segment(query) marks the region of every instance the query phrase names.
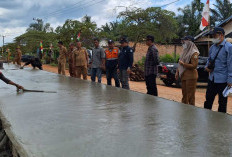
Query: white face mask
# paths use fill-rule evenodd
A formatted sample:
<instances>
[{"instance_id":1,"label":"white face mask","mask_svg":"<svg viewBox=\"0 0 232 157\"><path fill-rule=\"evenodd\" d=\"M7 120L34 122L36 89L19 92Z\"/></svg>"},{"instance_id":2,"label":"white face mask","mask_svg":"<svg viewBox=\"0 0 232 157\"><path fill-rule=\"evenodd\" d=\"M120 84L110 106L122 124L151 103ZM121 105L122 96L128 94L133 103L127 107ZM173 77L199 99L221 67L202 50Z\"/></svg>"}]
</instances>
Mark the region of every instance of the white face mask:
<instances>
[{"instance_id":1,"label":"white face mask","mask_svg":"<svg viewBox=\"0 0 232 157\"><path fill-rule=\"evenodd\" d=\"M185 43L181 45L183 46L182 47L185 49L187 48L187 44Z\"/></svg>"},{"instance_id":2,"label":"white face mask","mask_svg":"<svg viewBox=\"0 0 232 157\"><path fill-rule=\"evenodd\" d=\"M219 42L221 41L220 38L213 38L212 42L215 44L221 43Z\"/></svg>"}]
</instances>

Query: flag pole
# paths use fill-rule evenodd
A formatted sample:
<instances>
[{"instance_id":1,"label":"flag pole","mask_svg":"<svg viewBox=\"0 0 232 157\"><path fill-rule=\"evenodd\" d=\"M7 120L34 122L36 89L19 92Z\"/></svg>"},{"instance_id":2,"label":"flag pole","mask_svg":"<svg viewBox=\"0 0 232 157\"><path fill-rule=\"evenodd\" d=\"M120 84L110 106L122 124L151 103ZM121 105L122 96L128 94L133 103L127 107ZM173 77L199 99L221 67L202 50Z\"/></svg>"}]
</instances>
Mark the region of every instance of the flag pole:
<instances>
[{"instance_id":1,"label":"flag pole","mask_svg":"<svg viewBox=\"0 0 232 157\"><path fill-rule=\"evenodd\" d=\"M211 22L210 22L210 7L209 8L208 30L210 32L210 25L211 25ZM210 35L208 35L208 53L210 48L210 41L209 40L210 39ZM209 1L210 2L210 1ZM210 3L209 4L210 4Z\"/></svg>"}]
</instances>

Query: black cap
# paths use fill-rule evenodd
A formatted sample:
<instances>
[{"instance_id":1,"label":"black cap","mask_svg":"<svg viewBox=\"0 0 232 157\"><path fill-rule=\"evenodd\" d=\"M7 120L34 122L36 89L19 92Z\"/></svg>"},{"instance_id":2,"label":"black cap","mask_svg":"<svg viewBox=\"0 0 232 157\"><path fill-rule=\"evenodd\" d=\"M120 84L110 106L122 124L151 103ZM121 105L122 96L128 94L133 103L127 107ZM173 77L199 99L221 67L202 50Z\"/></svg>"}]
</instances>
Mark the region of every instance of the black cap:
<instances>
[{"instance_id":1,"label":"black cap","mask_svg":"<svg viewBox=\"0 0 232 157\"><path fill-rule=\"evenodd\" d=\"M225 32L224 29L220 27L215 27L212 31L211 30L209 34L211 35L218 34L223 34L224 36Z\"/></svg>"},{"instance_id":2,"label":"black cap","mask_svg":"<svg viewBox=\"0 0 232 157\"><path fill-rule=\"evenodd\" d=\"M128 43L129 42L126 37L122 37L120 41L121 45L123 43Z\"/></svg>"},{"instance_id":3,"label":"black cap","mask_svg":"<svg viewBox=\"0 0 232 157\"><path fill-rule=\"evenodd\" d=\"M148 35L147 38L147 40L149 40L153 42L154 42L154 36L150 35Z\"/></svg>"},{"instance_id":4,"label":"black cap","mask_svg":"<svg viewBox=\"0 0 232 157\"><path fill-rule=\"evenodd\" d=\"M113 44L115 42L112 40L108 40L108 44Z\"/></svg>"},{"instance_id":5,"label":"black cap","mask_svg":"<svg viewBox=\"0 0 232 157\"><path fill-rule=\"evenodd\" d=\"M193 42L194 42L194 37L190 36L186 36L180 40L189 40Z\"/></svg>"},{"instance_id":6,"label":"black cap","mask_svg":"<svg viewBox=\"0 0 232 157\"><path fill-rule=\"evenodd\" d=\"M63 45L63 43L64 42L60 41L57 43Z\"/></svg>"}]
</instances>

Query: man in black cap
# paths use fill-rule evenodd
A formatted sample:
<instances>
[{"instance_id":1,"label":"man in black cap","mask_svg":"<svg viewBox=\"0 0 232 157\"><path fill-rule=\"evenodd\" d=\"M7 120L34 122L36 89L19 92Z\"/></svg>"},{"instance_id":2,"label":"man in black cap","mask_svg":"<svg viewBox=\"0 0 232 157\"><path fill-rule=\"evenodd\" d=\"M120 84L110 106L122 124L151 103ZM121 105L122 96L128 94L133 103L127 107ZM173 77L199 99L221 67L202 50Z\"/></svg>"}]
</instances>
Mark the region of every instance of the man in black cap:
<instances>
[{"instance_id":1,"label":"man in black cap","mask_svg":"<svg viewBox=\"0 0 232 157\"><path fill-rule=\"evenodd\" d=\"M111 79L114 78L115 82L115 86L118 87L120 87L120 84L117 72L118 64L119 49L115 47L114 46L114 42L113 40L109 40L108 43L108 47L105 51L106 57L106 73L107 81L107 85L111 85Z\"/></svg>"},{"instance_id":2,"label":"man in black cap","mask_svg":"<svg viewBox=\"0 0 232 157\"><path fill-rule=\"evenodd\" d=\"M147 94L154 95L154 96L158 96L158 94L156 82L157 70L157 66L159 63L159 58L158 51L154 44L154 36L148 35L146 41L147 46L149 46L146 56L145 67L145 78L147 89Z\"/></svg>"},{"instance_id":3,"label":"man in black cap","mask_svg":"<svg viewBox=\"0 0 232 157\"><path fill-rule=\"evenodd\" d=\"M122 85L122 88L126 89L130 89L129 86L129 81L128 83L129 77L131 70L130 70L133 64L133 50L132 48L128 46L128 40L124 37L122 37L120 42L121 44L122 49L121 50L119 56L119 69L120 81Z\"/></svg>"},{"instance_id":4,"label":"man in black cap","mask_svg":"<svg viewBox=\"0 0 232 157\"><path fill-rule=\"evenodd\" d=\"M232 85L232 44L228 42L225 41L225 32L223 28L219 27L215 27L210 33L210 35L212 35L214 44L210 47L209 53L209 57L207 62L205 70L210 73L209 78L208 85L206 93L206 100L204 104L204 108L208 109L212 109L212 106L216 95L219 95L219 106L218 111L226 113L227 109L227 97L224 97L222 93L224 89L228 86L231 87Z\"/></svg>"}]
</instances>

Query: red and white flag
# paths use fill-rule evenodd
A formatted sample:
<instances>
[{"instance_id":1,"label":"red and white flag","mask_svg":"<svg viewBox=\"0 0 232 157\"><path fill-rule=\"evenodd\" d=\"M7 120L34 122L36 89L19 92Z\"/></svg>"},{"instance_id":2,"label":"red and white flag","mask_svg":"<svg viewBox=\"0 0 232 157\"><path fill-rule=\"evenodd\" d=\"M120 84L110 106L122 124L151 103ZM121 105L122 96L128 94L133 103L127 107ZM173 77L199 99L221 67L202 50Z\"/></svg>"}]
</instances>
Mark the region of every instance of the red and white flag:
<instances>
[{"instance_id":1,"label":"red and white flag","mask_svg":"<svg viewBox=\"0 0 232 157\"><path fill-rule=\"evenodd\" d=\"M210 10L209 4L209 0L207 0L206 5L205 5L203 10L202 15L203 16L201 21L200 30L202 30L209 25Z\"/></svg>"}]
</instances>

